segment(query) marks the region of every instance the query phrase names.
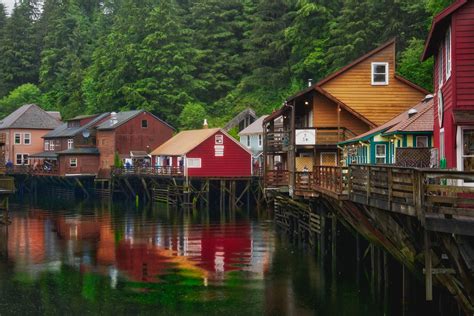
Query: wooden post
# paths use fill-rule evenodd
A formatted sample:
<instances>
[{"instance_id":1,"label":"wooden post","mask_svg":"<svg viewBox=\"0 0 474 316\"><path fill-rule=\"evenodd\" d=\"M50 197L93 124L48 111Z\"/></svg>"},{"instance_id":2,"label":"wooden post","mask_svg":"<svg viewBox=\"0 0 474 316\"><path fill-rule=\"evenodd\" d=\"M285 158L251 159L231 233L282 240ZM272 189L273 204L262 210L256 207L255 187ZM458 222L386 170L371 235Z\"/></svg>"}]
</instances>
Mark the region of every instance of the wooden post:
<instances>
[{"instance_id":1,"label":"wooden post","mask_svg":"<svg viewBox=\"0 0 474 316\"><path fill-rule=\"evenodd\" d=\"M374 254L375 248L373 244L370 244L370 248L371 264L371 290L373 298L375 298L375 252Z\"/></svg>"},{"instance_id":2,"label":"wooden post","mask_svg":"<svg viewBox=\"0 0 474 316\"><path fill-rule=\"evenodd\" d=\"M325 252L325 234L326 218L325 214L322 212L321 211L320 224L320 231L319 246L320 250L321 264L325 263L324 262Z\"/></svg>"},{"instance_id":3,"label":"wooden post","mask_svg":"<svg viewBox=\"0 0 474 316\"><path fill-rule=\"evenodd\" d=\"M433 297L432 290L433 283L432 282L432 265L431 248L431 244L429 232L425 229L424 232L424 243L425 247L424 251L425 261L425 280L426 296L426 300L428 301L432 301Z\"/></svg>"},{"instance_id":4,"label":"wooden post","mask_svg":"<svg viewBox=\"0 0 474 316\"><path fill-rule=\"evenodd\" d=\"M383 258L384 284L384 304L387 308L388 306L388 297L389 279L388 260L386 251L383 251Z\"/></svg>"},{"instance_id":5,"label":"wooden post","mask_svg":"<svg viewBox=\"0 0 474 316\"><path fill-rule=\"evenodd\" d=\"M331 224L332 226L331 247L333 269L336 269L336 250L337 230L337 218L335 214L333 213Z\"/></svg>"},{"instance_id":6,"label":"wooden post","mask_svg":"<svg viewBox=\"0 0 474 316\"><path fill-rule=\"evenodd\" d=\"M296 157L295 134L296 133L295 128L295 101L293 101L291 106L290 131L289 135L290 139L290 144L288 153L289 153L288 161L289 167L290 185L289 183L290 189L291 196L295 188L296 160L295 162Z\"/></svg>"},{"instance_id":7,"label":"wooden post","mask_svg":"<svg viewBox=\"0 0 474 316\"><path fill-rule=\"evenodd\" d=\"M367 176L367 192L366 201L367 205L370 205L371 186L371 167L369 166L366 168L368 169Z\"/></svg>"},{"instance_id":8,"label":"wooden post","mask_svg":"<svg viewBox=\"0 0 474 316\"><path fill-rule=\"evenodd\" d=\"M406 315L408 304L408 279L406 269L404 265L402 265L402 315Z\"/></svg>"}]
</instances>

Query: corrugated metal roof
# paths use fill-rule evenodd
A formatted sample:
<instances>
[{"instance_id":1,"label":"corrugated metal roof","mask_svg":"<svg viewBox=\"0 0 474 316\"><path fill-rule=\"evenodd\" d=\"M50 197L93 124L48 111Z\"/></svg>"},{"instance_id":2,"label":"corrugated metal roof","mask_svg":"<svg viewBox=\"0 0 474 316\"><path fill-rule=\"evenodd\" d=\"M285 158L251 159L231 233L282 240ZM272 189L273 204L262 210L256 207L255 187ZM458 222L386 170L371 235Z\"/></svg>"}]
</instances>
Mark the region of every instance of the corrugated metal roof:
<instances>
[{"instance_id":1,"label":"corrugated metal roof","mask_svg":"<svg viewBox=\"0 0 474 316\"><path fill-rule=\"evenodd\" d=\"M54 129L62 123L49 114L38 106L34 104L28 104L22 106L0 121L0 129L18 128L39 129Z\"/></svg>"},{"instance_id":2,"label":"corrugated metal roof","mask_svg":"<svg viewBox=\"0 0 474 316\"><path fill-rule=\"evenodd\" d=\"M65 123L61 125L52 131L46 134L43 138L69 137L73 137L78 134L83 132L85 130L94 126L100 121L105 118L110 114L108 113L103 113L97 116L97 117L86 124L82 126L76 127L68 127L68 123Z\"/></svg>"},{"instance_id":3,"label":"corrugated metal roof","mask_svg":"<svg viewBox=\"0 0 474 316\"><path fill-rule=\"evenodd\" d=\"M258 119L240 132L239 135L247 135L263 133L263 122L266 117L268 117L268 115L265 115L258 118Z\"/></svg>"},{"instance_id":4,"label":"corrugated metal roof","mask_svg":"<svg viewBox=\"0 0 474 316\"><path fill-rule=\"evenodd\" d=\"M62 151L56 153L59 155L65 155L69 154L76 155L88 154L99 155L100 153L98 148L92 147L87 147L83 148L79 147L80 148L75 148L69 149Z\"/></svg>"},{"instance_id":5,"label":"corrugated metal roof","mask_svg":"<svg viewBox=\"0 0 474 316\"><path fill-rule=\"evenodd\" d=\"M121 112L116 113L116 121L115 119L113 122L111 118L103 122L99 125L98 124L97 129L101 130L108 129L114 129L133 118L144 111L145 110L135 110L131 111L127 111Z\"/></svg>"},{"instance_id":6,"label":"corrugated metal roof","mask_svg":"<svg viewBox=\"0 0 474 316\"><path fill-rule=\"evenodd\" d=\"M191 130L186 131L182 131L154 150L151 154L157 156L180 156L184 155L196 147L200 144L205 140L221 130L220 128L213 128L209 129Z\"/></svg>"}]
</instances>

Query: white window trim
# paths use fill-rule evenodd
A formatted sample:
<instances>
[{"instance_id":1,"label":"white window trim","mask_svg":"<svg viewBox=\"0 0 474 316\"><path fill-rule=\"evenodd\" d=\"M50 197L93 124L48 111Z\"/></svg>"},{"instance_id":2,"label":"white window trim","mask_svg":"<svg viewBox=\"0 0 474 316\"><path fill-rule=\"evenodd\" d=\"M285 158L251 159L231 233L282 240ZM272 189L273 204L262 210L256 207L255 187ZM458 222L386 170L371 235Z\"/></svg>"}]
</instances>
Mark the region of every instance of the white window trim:
<instances>
[{"instance_id":1,"label":"white window trim","mask_svg":"<svg viewBox=\"0 0 474 316\"><path fill-rule=\"evenodd\" d=\"M452 47L451 49L452 44L452 40L451 35L452 35L451 31L451 27L449 27L445 38L445 62L446 66L445 68L446 76L445 76L447 81L450 78L452 69Z\"/></svg>"},{"instance_id":2,"label":"white window trim","mask_svg":"<svg viewBox=\"0 0 474 316\"><path fill-rule=\"evenodd\" d=\"M371 65L371 84L374 85L388 85L389 83L389 63L387 62L372 62ZM383 82L375 82L374 79L374 70L376 66L380 66L381 65L385 66L386 71L386 75L385 79L387 79Z\"/></svg>"},{"instance_id":3,"label":"white window trim","mask_svg":"<svg viewBox=\"0 0 474 316\"><path fill-rule=\"evenodd\" d=\"M24 133L23 136L23 145L30 145L32 144L31 133ZM26 135L28 135L29 142L28 144L24 141L27 139Z\"/></svg>"},{"instance_id":4,"label":"white window trim","mask_svg":"<svg viewBox=\"0 0 474 316\"><path fill-rule=\"evenodd\" d=\"M74 140L72 139L68 139L67 142L67 149L72 149L74 144Z\"/></svg>"},{"instance_id":5,"label":"white window trim","mask_svg":"<svg viewBox=\"0 0 474 316\"><path fill-rule=\"evenodd\" d=\"M186 158L186 164L187 168L191 169L192 168L202 168L202 162L201 158Z\"/></svg>"},{"instance_id":6,"label":"white window trim","mask_svg":"<svg viewBox=\"0 0 474 316\"><path fill-rule=\"evenodd\" d=\"M78 159L76 158L70 158L69 161L69 167L72 168L77 168L78 166ZM74 160L75 162L75 166L72 166L72 161Z\"/></svg>"},{"instance_id":7,"label":"white window trim","mask_svg":"<svg viewBox=\"0 0 474 316\"><path fill-rule=\"evenodd\" d=\"M44 151L49 151L50 148L49 147L50 141L49 140L45 140L44 143Z\"/></svg>"},{"instance_id":8,"label":"white window trim","mask_svg":"<svg viewBox=\"0 0 474 316\"><path fill-rule=\"evenodd\" d=\"M418 139L422 138L426 139L426 144L428 148L429 144L428 146L429 142L429 136L425 135L417 135L419 136L415 136L415 144L417 148L419 147L418 144ZM422 148L421 146L420 148Z\"/></svg>"},{"instance_id":9,"label":"white window trim","mask_svg":"<svg viewBox=\"0 0 474 316\"><path fill-rule=\"evenodd\" d=\"M383 164L387 164L387 145L385 144L375 144L375 164L377 164L377 159L381 158L385 159L384 160ZM379 146L383 146L385 150L385 154L383 156L379 155L378 154L377 147Z\"/></svg>"},{"instance_id":10,"label":"white window trim","mask_svg":"<svg viewBox=\"0 0 474 316\"><path fill-rule=\"evenodd\" d=\"M262 148L261 147L263 146L263 136L262 134L258 134L258 147Z\"/></svg>"},{"instance_id":11,"label":"white window trim","mask_svg":"<svg viewBox=\"0 0 474 316\"><path fill-rule=\"evenodd\" d=\"M246 146L247 148L251 148L251 136L249 135L247 135Z\"/></svg>"},{"instance_id":12,"label":"white window trim","mask_svg":"<svg viewBox=\"0 0 474 316\"><path fill-rule=\"evenodd\" d=\"M55 141L53 140L51 140L49 144L49 151L54 151L55 149Z\"/></svg>"},{"instance_id":13,"label":"white window trim","mask_svg":"<svg viewBox=\"0 0 474 316\"><path fill-rule=\"evenodd\" d=\"M21 133L19 133L15 132L14 135L14 144L17 145L21 145L22 143L22 138ZM17 144L16 140L16 136L18 135L19 137L19 141Z\"/></svg>"},{"instance_id":14,"label":"white window trim","mask_svg":"<svg viewBox=\"0 0 474 316\"><path fill-rule=\"evenodd\" d=\"M444 81L444 57L443 48L442 44L439 48L437 65L438 79L438 86L439 90L443 85Z\"/></svg>"},{"instance_id":15,"label":"white window trim","mask_svg":"<svg viewBox=\"0 0 474 316\"><path fill-rule=\"evenodd\" d=\"M25 157L25 155L29 157L29 154L27 153L16 153L15 156L15 165L29 165L29 159L27 159L26 158L26 163L18 164L17 161L17 156L20 155L21 155L21 158L22 162L25 162L24 155Z\"/></svg>"}]
</instances>

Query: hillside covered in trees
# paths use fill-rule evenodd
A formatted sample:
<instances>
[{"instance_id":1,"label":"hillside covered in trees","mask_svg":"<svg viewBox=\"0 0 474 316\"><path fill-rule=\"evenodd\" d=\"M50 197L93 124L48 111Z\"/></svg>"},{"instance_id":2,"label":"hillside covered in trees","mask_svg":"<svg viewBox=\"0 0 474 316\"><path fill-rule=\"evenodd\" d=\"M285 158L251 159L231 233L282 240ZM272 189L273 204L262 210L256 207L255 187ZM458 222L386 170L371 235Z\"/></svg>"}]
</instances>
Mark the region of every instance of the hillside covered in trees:
<instances>
[{"instance_id":1,"label":"hillside covered in trees","mask_svg":"<svg viewBox=\"0 0 474 316\"><path fill-rule=\"evenodd\" d=\"M198 127L206 116L212 125L218 125L246 107L253 107L260 115L278 107L287 96L303 88L309 78L317 81L380 44L394 37L398 39L398 71L407 78L430 90L432 62L420 63L419 59L432 17L452 1L446 0L149 0L43 0L19 0L9 16L0 4L0 116L6 115L23 103L34 102L49 110L59 110L65 118L79 114L145 108L180 128Z\"/></svg>"}]
</instances>

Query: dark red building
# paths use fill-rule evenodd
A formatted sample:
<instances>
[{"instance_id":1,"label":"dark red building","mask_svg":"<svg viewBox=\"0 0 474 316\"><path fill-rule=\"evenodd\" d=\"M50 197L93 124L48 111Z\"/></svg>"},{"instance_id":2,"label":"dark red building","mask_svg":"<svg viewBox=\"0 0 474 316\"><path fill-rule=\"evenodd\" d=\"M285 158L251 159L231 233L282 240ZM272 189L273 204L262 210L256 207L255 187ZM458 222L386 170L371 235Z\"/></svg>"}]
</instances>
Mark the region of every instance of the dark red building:
<instances>
[{"instance_id":1,"label":"dark red building","mask_svg":"<svg viewBox=\"0 0 474 316\"><path fill-rule=\"evenodd\" d=\"M439 151L439 156L442 164L446 163L447 168L453 168L466 171L474 171L474 0L457 0L434 18L422 57L423 61L433 56L435 61L434 72L434 91L435 95L434 104L435 121L434 126L434 145Z\"/></svg>"},{"instance_id":2,"label":"dark red building","mask_svg":"<svg viewBox=\"0 0 474 316\"><path fill-rule=\"evenodd\" d=\"M217 177L221 178L250 177L252 174L252 154L236 140L223 130L218 128L211 129L191 130L181 132L157 148L152 152L153 162L156 167L169 168L181 173L186 176L193 177Z\"/></svg>"}]
</instances>

